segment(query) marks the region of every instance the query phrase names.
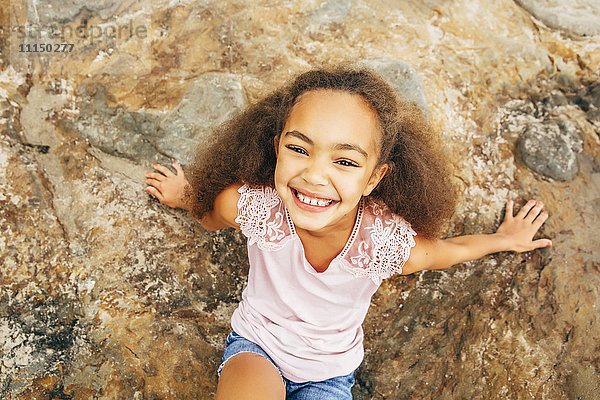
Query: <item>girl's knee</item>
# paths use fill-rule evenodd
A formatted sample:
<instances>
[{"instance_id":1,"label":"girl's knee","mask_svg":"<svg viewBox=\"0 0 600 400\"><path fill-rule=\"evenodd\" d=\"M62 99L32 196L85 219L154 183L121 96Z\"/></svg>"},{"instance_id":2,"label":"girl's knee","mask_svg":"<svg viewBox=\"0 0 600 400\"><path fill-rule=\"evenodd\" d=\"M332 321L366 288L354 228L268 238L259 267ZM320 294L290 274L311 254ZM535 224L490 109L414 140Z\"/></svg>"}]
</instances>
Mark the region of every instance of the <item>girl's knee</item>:
<instances>
[{"instance_id":1,"label":"girl's knee","mask_svg":"<svg viewBox=\"0 0 600 400\"><path fill-rule=\"evenodd\" d=\"M254 353L240 353L230 358L223 367L217 387L216 400L239 399L273 399L283 400L286 396L285 385L277 370L269 360L262 356Z\"/></svg>"}]
</instances>

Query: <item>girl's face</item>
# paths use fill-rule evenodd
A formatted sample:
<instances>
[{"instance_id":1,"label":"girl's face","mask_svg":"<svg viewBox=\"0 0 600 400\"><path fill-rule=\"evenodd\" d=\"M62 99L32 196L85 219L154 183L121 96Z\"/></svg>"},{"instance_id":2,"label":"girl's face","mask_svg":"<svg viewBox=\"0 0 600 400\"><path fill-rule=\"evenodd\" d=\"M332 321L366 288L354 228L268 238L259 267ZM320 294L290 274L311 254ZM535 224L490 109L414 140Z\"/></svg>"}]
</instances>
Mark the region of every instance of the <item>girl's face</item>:
<instances>
[{"instance_id":1,"label":"girl's face","mask_svg":"<svg viewBox=\"0 0 600 400\"><path fill-rule=\"evenodd\" d=\"M280 137L274 139L277 161L274 180L276 189L282 199L296 227L316 234L348 229L353 227L360 197L369 195L383 177L387 169L387 164L375 169L378 159L378 150L381 137L377 116L361 96L341 91L319 90L303 93L291 110Z\"/></svg>"}]
</instances>

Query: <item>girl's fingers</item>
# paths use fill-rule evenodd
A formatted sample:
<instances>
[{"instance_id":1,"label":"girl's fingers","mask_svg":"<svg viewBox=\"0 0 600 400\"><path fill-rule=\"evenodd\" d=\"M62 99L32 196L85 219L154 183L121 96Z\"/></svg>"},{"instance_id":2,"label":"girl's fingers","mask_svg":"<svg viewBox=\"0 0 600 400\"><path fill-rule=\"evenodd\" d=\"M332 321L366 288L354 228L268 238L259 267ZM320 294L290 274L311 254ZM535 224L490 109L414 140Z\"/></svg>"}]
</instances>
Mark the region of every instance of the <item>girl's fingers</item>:
<instances>
[{"instance_id":1,"label":"girl's fingers","mask_svg":"<svg viewBox=\"0 0 600 400\"><path fill-rule=\"evenodd\" d=\"M541 211L543 207L543 203L538 201L535 205L526 216L525 221L530 222L532 222L537 218Z\"/></svg>"},{"instance_id":2,"label":"girl's fingers","mask_svg":"<svg viewBox=\"0 0 600 400\"><path fill-rule=\"evenodd\" d=\"M176 169L177 175L183 175L184 173L181 167L177 162L173 162L172 164L175 169Z\"/></svg>"},{"instance_id":3,"label":"girl's fingers","mask_svg":"<svg viewBox=\"0 0 600 400\"><path fill-rule=\"evenodd\" d=\"M516 216L516 218L523 219L527 216L530 210L532 209L536 202L534 201L536 200L531 200L523 206L520 210Z\"/></svg>"},{"instance_id":4,"label":"girl's fingers","mask_svg":"<svg viewBox=\"0 0 600 400\"><path fill-rule=\"evenodd\" d=\"M147 187L146 190L148 193L156 197L159 201L163 202L164 199L161 193L154 187Z\"/></svg>"},{"instance_id":5,"label":"girl's fingers","mask_svg":"<svg viewBox=\"0 0 600 400\"><path fill-rule=\"evenodd\" d=\"M547 212L543 212L538 215L533 224L535 229L536 229L536 232L548 218L548 216L549 216Z\"/></svg>"},{"instance_id":6,"label":"girl's fingers","mask_svg":"<svg viewBox=\"0 0 600 400\"><path fill-rule=\"evenodd\" d=\"M146 173L146 177L160 182L166 179L165 175L164 175L161 173Z\"/></svg>"},{"instance_id":7,"label":"girl's fingers","mask_svg":"<svg viewBox=\"0 0 600 400\"><path fill-rule=\"evenodd\" d=\"M548 239L539 239L532 242L532 250L534 249L548 247L552 245L552 242Z\"/></svg>"},{"instance_id":8,"label":"girl's fingers","mask_svg":"<svg viewBox=\"0 0 600 400\"><path fill-rule=\"evenodd\" d=\"M147 178L145 181L147 184L152 186L159 190L160 190L161 181L160 181L157 179Z\"/></svg>"},{"instance_id":9,"label":"girl's fingers","mask_svg":"<svg viewBox=\"0 0 600 400\"><path fill-rule=\"evenodd\" d=\"M161 172L164 175L168 177L174 175L172 171L166 167L163 166L159 164L153 164L154 168Z\"/></svg>"},{"instance_id":10,"label":"girl's fingers","mask_svg":"<svg viewBox=\"0 0 600 400\"><path fill-rule=\"evenodd\" d=\"M506 206L505 215L504 220L507 220L513 217L513 204L514 204L512 200L508 200Z\"/></svg>"}]
</instances>

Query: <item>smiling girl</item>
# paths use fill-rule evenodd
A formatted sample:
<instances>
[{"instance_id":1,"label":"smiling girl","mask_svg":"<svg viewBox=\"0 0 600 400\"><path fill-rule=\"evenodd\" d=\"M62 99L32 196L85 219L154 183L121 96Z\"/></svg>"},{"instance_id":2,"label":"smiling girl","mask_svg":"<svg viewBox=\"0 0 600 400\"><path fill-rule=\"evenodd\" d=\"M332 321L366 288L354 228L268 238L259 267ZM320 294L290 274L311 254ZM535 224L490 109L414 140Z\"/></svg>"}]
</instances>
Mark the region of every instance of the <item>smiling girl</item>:
<instances>
[{"instance_id":1,"label":"smiling girl","mask_svg":"<svg viewBox=\"0 0 600 400\"><path fill-rule=\"evenodd\" d=\"M383 279L395 274L408 274L427 269L441 269L499 251L527 251L550 245L549 239L531 240L548 216L540 202L530 201L513 217L513 204L508 200L504 221L494 234L437 239L454 211L457 193L450 180L450 165L441 150L440 143L421 111L414 104L401 102L383 79L368 69L339 66L306 72L220 127L208 149L200 149L186 176L180 166L174 162L175 173L162 165L155 165L157 172L147 174L148 191L167 206L188 209L206 229L214 230L231 227L240 230L248 238L249 276L241 301L231 320L232 327L218 374L217 399L351 399L354 372L364 358L362 325L372 297Z\"/></svg>"}]
</instances>

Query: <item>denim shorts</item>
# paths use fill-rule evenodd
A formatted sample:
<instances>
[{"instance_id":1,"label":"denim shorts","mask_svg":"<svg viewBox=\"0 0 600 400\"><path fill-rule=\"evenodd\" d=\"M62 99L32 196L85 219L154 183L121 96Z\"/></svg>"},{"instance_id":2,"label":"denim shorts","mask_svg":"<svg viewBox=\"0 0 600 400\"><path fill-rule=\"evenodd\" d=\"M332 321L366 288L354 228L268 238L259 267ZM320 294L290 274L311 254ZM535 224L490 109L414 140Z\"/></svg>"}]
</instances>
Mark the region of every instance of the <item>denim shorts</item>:
<instances>
[{"instance_id":1,"label":"denim shorts","mask_svg":"<svg viewBox=\"0 0 600 400\"><path fill-rule=\"evenodd\" d=\"M312 381L301 383L297 383L289 380L282 376L281 372L275 363L264 351L259 345L246 339L233 331L226 337L226 348L223 355L222 362L217 371L219 378L222 369L227 361L232 357L238 354L247 352L261 355L271 362L278 371L284 382L286 390L286 400L352 400L351 389L355 382L353 372L345 376L334 377L323 381Z\"/></svg>"}]
</instances>

